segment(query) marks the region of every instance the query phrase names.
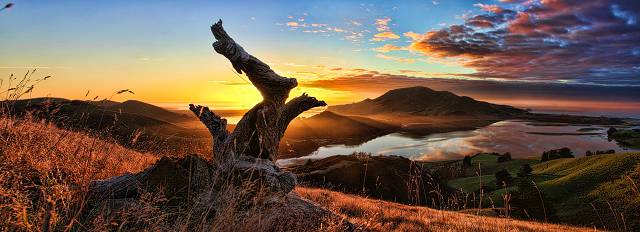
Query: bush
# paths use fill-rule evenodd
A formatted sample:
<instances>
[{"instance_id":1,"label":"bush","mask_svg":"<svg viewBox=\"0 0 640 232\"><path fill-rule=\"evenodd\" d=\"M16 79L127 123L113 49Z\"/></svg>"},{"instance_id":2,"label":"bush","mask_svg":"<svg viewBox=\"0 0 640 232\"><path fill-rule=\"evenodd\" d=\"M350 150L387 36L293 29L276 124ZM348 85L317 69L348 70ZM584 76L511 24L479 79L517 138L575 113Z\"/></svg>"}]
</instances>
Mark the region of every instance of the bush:
<instances>
[{"instance_id":1,"label":"bush","mask_svg":"<svg viewBox=\"0 0 640 232\"><path fill-rule=\"evenodd\" d=\"M586 151L586 156L600 155L603 154L614 154L615 152L615 150L611 149L607 150L598 150L594 152L592 152L589 150Z\"/></svg>"},{"instance_id":2,"label":"bush","mask_svg":"<svg viewBox=\"0 0 640 232\"><path fill-rule=\"evenodd\" d=\"M513 179L511 175L506 169L503 169L495 173L496 182L496 186L500 188L501 187L507 187L511 185Z\"/></svg>"},{"instance_id":3,"label":"bush","mask_svg":"<svg viewBox=\"0 0 640 232\"><path fill-rule=\"evenodd\" d=\"M463 160L463 168L467 168L472 166L471 162L472 160L472 158L470 156L466 155Z\"/></svg>"},{"instance_id":4,"label":"bush","mask_svg":"<svg viewBox=\"0 0 640 232\"><path fill-rule=\"evenodd\" d=\"M556 149L543 152L541 159L542 163L543 162L556 159L565 158L574 158L573 152L569 149L569 148L565 147L564 148Z\"/></svg>"},{"instance_id":5,"label":"bush","mask_svg":"<svg viewBox=\"0 0 640 232\"><path fill-rule=\"evenodd\" d=\"M533 169L531 168L530 164L522 164L518 173L517 174L518 177L527 177L532 175L532 173Z\"/></svg>"},{"instance_id":6,"label":"bush","mask_svg":"<svg viewBox=\"0 0 640 232\"><path fill-rule=\"evenodd\" d=\"M507 152L505 153L504 154L499 156L497 160L498 163L506 162L508 161L512 161L511 153Z\"/></svg>"},{"instance_id":7,"label":"bush","mask_svg":"<svg viewBox=\"0 0 640 232\"><path fill-rule=\"evenodd\" d=\"M537 187L530 177L519 178L519 180L517 184L518 190L513 192L511 196L511 204L514 208L512 215L517 217L531 219L549 221L557 221L556 212L551 201L545 193Z\"/></svg>"}]
</instances>

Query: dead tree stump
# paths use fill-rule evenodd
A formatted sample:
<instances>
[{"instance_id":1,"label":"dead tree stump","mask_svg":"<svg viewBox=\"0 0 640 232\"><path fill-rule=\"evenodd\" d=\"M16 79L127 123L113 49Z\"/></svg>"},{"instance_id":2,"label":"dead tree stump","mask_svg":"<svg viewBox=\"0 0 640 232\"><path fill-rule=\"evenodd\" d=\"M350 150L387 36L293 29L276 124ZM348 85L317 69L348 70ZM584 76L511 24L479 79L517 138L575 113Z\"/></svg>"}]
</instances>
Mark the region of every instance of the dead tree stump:
<instances>
[{"instance_id":1,"label":"dead tree stump","mask_svg":"<svg viewBox=\"0 0 640 232\"><path fill-rule=\"evenodd\" d=\"M163 158L151 167L138 174L128 174L106 180L92 182L89 188L90 195L97 198L126 198L135 197L139 194L138 190L152 191L163 189L166 194L180 198L192 196L194 192L202 191L202 186L218 184L213 179L226 175L223 179L228 180L230 176L237 181L258 180L263 188L273 192L288 193L294 188L296 181L294 174L280 170L273 162L277 157L279 143L289 123L303 112L318 106L326 106L325 102L304 94L286 102L292 88L297 86L296 79L283 77L274 72L268 65L248 53L226 33L221 20L211 26L211 31L216 40L213 44L214 50L228 59L236 71L241 74L244 72L263 97L262 102L258 103L246 113L231 133L227 132L227 121L213 112L208 107L190 104L190 109L208 129L213 138L213 163L209 164L200 158L192 156L180 159ZM199 176L194 180L194 175Z\"/></svg>"}]
</instances>

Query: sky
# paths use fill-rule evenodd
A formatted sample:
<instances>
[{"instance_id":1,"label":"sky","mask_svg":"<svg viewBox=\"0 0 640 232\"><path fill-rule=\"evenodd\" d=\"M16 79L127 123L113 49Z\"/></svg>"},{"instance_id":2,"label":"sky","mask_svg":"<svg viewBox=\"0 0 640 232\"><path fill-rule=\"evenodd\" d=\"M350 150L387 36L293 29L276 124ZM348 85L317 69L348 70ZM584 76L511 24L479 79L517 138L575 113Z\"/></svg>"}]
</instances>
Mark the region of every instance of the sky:
<instances>
[{"instance_id":1,"label":"sky","mask_svg":"<svg viewBox=\"0 0 640 232\"><path fill-rule=\"evenodd\" d=\"M20 76L32 69L37 69L36 75L53 77L36 86L30 97L51 96L77 99L108 98L119 101L134 99L172 107L183 107L190 103L206 104L215 109L248 108L260 101L260 94L246 82L246 77L235 73L226 59L213 51L209 26L220 18L231 36L252 54L267 63L280 75L298 78L299 87L292 91L292 95L308 93L332 104L342 104L375 97L390 89L420 85L494 102L537 109L640 113L640 0L515 0L339 1L41 1L15 0L13 7L0 11L0 77L5 81L12 74ZM135 94L113 95L120 89L131 89Z\"/></svg>"}]
</instances>

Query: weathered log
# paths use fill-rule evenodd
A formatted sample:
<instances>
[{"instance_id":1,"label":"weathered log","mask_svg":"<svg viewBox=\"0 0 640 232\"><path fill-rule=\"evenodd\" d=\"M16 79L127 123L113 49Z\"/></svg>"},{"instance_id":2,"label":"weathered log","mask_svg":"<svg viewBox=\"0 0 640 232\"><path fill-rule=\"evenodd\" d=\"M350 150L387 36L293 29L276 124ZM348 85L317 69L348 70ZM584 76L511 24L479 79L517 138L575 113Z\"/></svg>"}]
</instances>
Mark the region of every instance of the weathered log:
<instances>
[{"instance_id":1,"label":"weathered log","mask_svg":"<svg viewBox=\"0 0 640 232\"><path fill-rule=\"evenodd\" d=\"M252 84L256 87L263 97L263 101L255 106L245 114L231 134L227 135L226 128L222 128L226 122L222 119L209 111L207 107L196 106L192 110L209 129L214 139L214 159L218 162L224 162L231 158L243 155L272 160L277 158L278 145L289 123L299 115L305 111L318 106L326 106L325 102L309 96L305 94L292 100L285 104L291 89L297 86L297 79L283 77L274 72L268 65L248 53L238 44L234 41L224 29L221 20L211 26L211 30L216 40L213 45L215 51L229 59L236 71L247 75Z\"/></svg>"},{"instance_id":2,"label":"weathered log","mask_svg":"<svg viewBox=\"0 0 640 232\"><path fill-rule=\"evenodd\" d=\"M226 185L234 185L240 187L246 184L252 184L259 190L271 193L290 193L296 185L296 176L289 172L282 172L272 161L245 156L241 156L222 166L213 166L207 161L196 155L192 155L182 158L176 158L164 157L150 167L139 173L135 174L127 173L123 175L104 180L92 181L89 187L89 195L94 199L111 199L138 198L142 192L162 193L164 197L177 202L183 202L201 192Z\"/></svg>"},{"instance_id":3,"label":"weathered log","mask_svg":"<svg viewBox=\"0 0 640 232\"><path fill-rule=\"evenodd\" d=\"M291 100L285 104L291 89L298 85L296 79L279 76L267 65L248 53L229 36L222 26L220 20L210 28L217 41L213 44L215 51L230 60L235 70L240 73L244 72L263 97L263 101L257 104L246 113L238 123L232 133L227 132L227 121L204 106L190 104L190 109L208 129L213 139L213 164L197 156L190 156L182 158L170 158L164 157L144 171L136 174L128 174L110 179L92 182L89 187L89 195L91 199L136 199L144 192L160 193L170 200L170 204L193 204L194 198L209 191L216 192L225 187L234 186L245 191L281 196L287 199L299 199L288 194L295 188L296 178L292 173L283 171L272 162L277 156L278 145L289 123L303 112L312 108L326 105L326 103L304 94ZM305 212L326 212L316 206L301 202Z\"/></svg>"}]
</instances>

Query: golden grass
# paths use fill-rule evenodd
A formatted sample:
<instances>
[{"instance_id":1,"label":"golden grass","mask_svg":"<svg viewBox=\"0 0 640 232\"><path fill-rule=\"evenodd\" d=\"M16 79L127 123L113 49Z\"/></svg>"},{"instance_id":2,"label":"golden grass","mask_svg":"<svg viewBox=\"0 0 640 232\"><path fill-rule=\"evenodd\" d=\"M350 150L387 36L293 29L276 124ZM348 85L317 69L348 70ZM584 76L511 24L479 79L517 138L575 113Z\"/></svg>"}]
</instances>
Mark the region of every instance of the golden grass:
<instances>
[{"instance_id":1,"label":"golden grass","mask_svg":"<svg viewBox=\"0 0 640 232\"><path fill-rule=\"evenodd\" d=\"M307 231L314 229L322 231L338 231L341 218L308 220L302 215L281 204L274 204L273 200L263 202L250 194L245 189L228 186L217 195L203 195L192 208L185 211L167 209L162 206L166 200L163 196L150 193L143 193L139 200L133 202L114 200L107 204L88 207L82 193L92 180L109 178L128 172L138 172L152 165L159 157L153 154L137 152L87 134L63 130L44 122L0 116L0 231L94 231L117 230L174 231ZM115 211L107 205L128 204L121 210ZM321 221L322 228L308 227L316 224ZM91 211L93 216L87 218L87 210ZM211 208L217 200L216 209Z\"/></svg>"},{"instance_id":2,"label":"golden grass","mask_svg":"<svg viewBox=\"0 0 640 232\"><path fill-rule=\"evenodd\" d=\"M439 210L423 207L411 206L379 200L375 200L331 191L323 189L299 187L294 190L301 196L317 203L344 217L348 220L359 225L363 230L380 231L534 231L538 232L547 231L595 231L592 229L567 226L537 222L516 220L507 218L488 217L456 212Z\"/></svg>"},{"instance_id":3,"label":"golden grass","mask_svg":"<svg viewBox=\"0 0 640 232\"><path fill-rule=\"evenodd\" d=\"M161 196L146 195L134 206L116 215L121 219L100 215L89 221L83 221L80 217L80 210L73 206L78 202L76 193L84 188L91 180L107 178L129 172L137 172L151 165L158 157L152 154L136 152L111 142L98 139L86 134L59 129L49 123L0 117L0 227L4 230L40 231L55 230L117 230L124 220L152 231L190 230L203 231L256 231L283 230L306 231L317 229L324 231L339 231L340 219L332 219L322 223L324 228L311 228L304 226L305 216L290 212L281 212L286 209L263 204L258 207L240 212L236 205L242 201L254 201L240 195L228 194L229 199L216 199L227 201L224 209L211 220L202 221L202 214L194 212L174 217L156 206L163 201ZM360 230L385 231L585 231L589 229L500 218L475 216L470 214L437 210L424 207L417 207L363 198L321 189L297 188L296 193L329 209L356 224ZM281 221L275 214L289 215L290 222ZM245 220L237 221L239 212Z\"/></svg>"},{"instance_id":4,"label":"golden grass","mask_svg":"<svg viewBox=\"0 0 640 232\"><path fill-rule=\"evenodd\" d=\"M68 131L59 129L48 123L14 119L4 116L0 120L0 226L7 228L34 230L44 224L56 224L63 220L74 220L70 218L62 218L62 215L74 215L69 205L76 190L86 187L91 180L106 178L128 172L138 172L151 164L158 158L150 154L136 152L125 148L113 143L97 139L82 133Z\"/></svg>"}]
</instances>

